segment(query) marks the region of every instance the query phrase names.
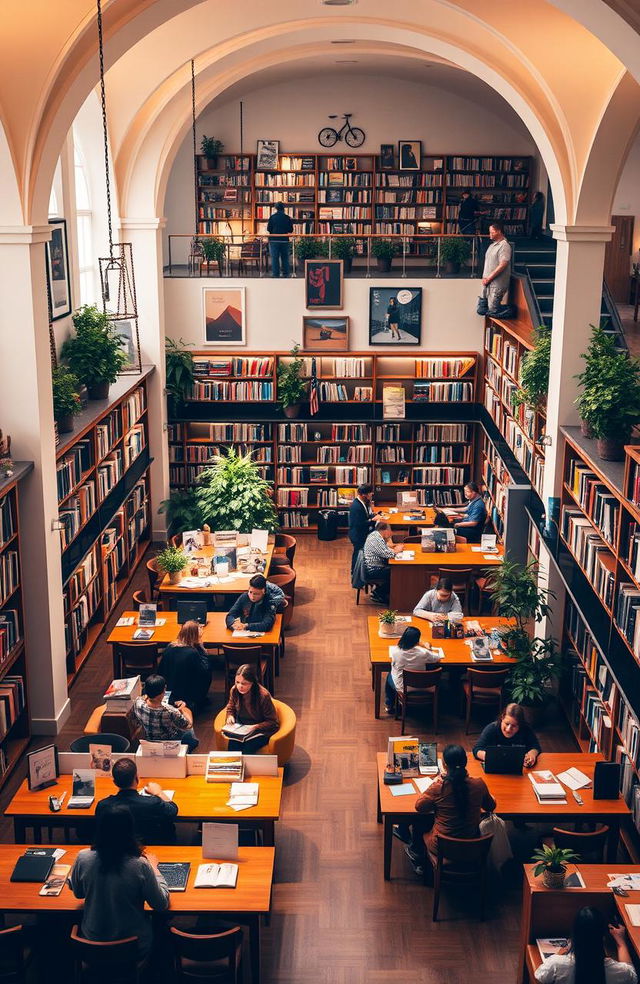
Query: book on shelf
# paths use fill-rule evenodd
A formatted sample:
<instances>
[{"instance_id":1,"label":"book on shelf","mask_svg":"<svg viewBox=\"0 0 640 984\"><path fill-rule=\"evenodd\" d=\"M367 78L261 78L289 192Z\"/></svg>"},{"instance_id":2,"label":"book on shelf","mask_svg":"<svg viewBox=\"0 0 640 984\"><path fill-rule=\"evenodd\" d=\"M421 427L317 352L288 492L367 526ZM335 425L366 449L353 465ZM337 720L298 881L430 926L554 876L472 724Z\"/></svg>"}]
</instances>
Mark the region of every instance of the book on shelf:
<instances>
[{"instance_id":1,"label":"book on shelf","mask_svg":"<svg viewBox=\"0 0 640 984\"><path fill-rule=\"evenodd\" d=\"M550 803L559 803L566 802L566 794L564 788L551 771L547 770L535 770L527 773L535 794L538 800L541 804Z\"/></svg>"},{"instance_id":2,"label":"book on shelf","mask_svg":"<svg viewBox=\"0 0 640 984\"><path fill-rule=\"evenodd\" d=\"M211 863L199 865L194 883L194 888L227 888L231 889L236 887L238 875L238 865L233 863L227 863L219 864L211 862Z\"/></svg>"},{"instance_id":3,"label":"book on shelf","mask_svg":"<svg viewBox=\"0 0 640 984\"><path fill-rule=\"evenodd\" d=\"M0 665L7 659L21 638L19 615L18 609L5 609L0 612Z\"/></svg>"},{"instance_id":4,"label":"book on shelf","mask_svg":"<svg viewBox=\"0 0 640 984\"><path fill-rule=\"evenodd\" d=\"M12 497L7 495L0 502L0 548L14 536L16 529L13 507L12 506Z\"/></svg>"}]
</instances>

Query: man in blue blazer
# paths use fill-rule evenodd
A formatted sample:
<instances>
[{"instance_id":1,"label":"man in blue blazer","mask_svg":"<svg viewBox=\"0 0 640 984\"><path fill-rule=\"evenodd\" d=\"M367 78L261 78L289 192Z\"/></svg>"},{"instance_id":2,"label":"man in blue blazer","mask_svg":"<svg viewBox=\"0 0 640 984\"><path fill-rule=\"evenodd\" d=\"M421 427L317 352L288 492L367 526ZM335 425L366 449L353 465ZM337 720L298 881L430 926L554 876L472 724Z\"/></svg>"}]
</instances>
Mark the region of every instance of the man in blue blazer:
<instances>
[{"instance_id":1,"label":"man in blue blazer","mask_svg":"<svg viewBox=\"0 0 640 984\"><path fill-rule=\"evenodd\" d=\"M350 506L349 513L349 538L353 546L353 551L351 565L351 572L353 573L356 558L359 551L363 548L368 535L374 527L374 521L371 503L373 488L371 484L363 484L358 487L356 496Z\"/></svg>"}]
</instances>

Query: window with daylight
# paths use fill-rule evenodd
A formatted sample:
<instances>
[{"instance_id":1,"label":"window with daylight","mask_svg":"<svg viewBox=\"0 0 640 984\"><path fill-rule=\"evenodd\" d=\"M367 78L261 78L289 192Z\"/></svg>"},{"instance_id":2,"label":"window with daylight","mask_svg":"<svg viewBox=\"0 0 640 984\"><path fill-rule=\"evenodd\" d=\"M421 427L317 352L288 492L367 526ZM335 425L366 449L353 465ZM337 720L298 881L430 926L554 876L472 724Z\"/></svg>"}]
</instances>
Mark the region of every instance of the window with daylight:
<instances>
[{"instance_id":1,"label":"window with daylight","mask_svg":"<svg viewBox=\"0 0 640 984\"><path fill-rule=\"evenodd\" d=\"M98 292L96 286L96 262L94 257L93 240L93 220L88 177L86 166L82 153L76 141L74 141L75 182L78 252L78 258L80 285L80 305L96 303Z\"/></svg>"}]
</instances>

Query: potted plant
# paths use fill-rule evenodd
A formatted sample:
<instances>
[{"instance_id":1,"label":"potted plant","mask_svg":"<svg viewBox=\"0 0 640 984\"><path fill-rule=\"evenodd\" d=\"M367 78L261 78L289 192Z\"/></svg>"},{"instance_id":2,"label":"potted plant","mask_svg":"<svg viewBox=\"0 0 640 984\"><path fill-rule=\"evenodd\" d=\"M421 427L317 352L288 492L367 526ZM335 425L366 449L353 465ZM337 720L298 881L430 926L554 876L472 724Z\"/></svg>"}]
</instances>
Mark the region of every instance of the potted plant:
<instances>
[{"instance_id":1,"label":"potted plant","mask_svg":"<svg viewBox=\"0 0 640 984\"><path fill-rule=\"evenodd\" d=\"M218 166L218 156L224 148L222 141L213 137L202 136L201 143L201 153L206 159L206 170L215 170Z\"/></svg>"},{"instance_id":2,"label":"potted plant","mask_svg":"<svg viewBox=\"0 0 640 984\"><path fill-rule=\"evenodd\" d=\"M277 397L283 408L284 414L290 418L297 417L306 394L306 382L303 377L304 361L299 356L299 345L296 344L290 351L292 358L290 362L279 361L277 373Z\"/></svg>"},{"instance_id":3,"label":"potted plant","mask_svg":"<svg viewBox=\"0 0 640 984\"><path fill-rule=\"evenodd\" d=\"M445 237L440 242L440 262L445 264L445 272L448 274L455 274L459 273L461 264L467 261L471 254L471 248L469 242L463 237Z\"/></svg>"},{"instance_id":4,"label":"potted plant","mask_svg":"<svg viewBox=\"0 0 640 984\"><path fill-rule=\"evenodd\" d=\"M52 382L54 417L57 423L59 433L67 433L73 431L73 417L81 412L82 406L78 392L79 384L77 377L64 366L60 366L52 371Z\"/></svg>"},{"instance_id":5,"label":"potted plant","mask_svg":"<svg viewBox=\"0 0 640 984\"><path fill-rule=\"evenodd\" d=\"M94 306L85 305L72 315L76 334L65 341L61 350L61 356L77 378L87 386L89 399L107 399L110 385L115 382L119 373L127 363L127 358L122 345L122 337L107 315Z\"/></svg>"},{"instance_id":6,"label":"potted plant","mask_svg":"<svg viewBox=\"0 0 640 984\"><path fill-rule=\"evenodd\" d=\"M397 627L397 618L398 614L397 610L384 610L378 614L379 626L378 632L380 637L387 638L393 638L401 635L401 631Z\"/></svg>"},{"instance_id":7,"label":"potted plant","mask_svg":"<svg viewBox=\"0 0 640 984\"><path fill-rule=\"evenodd\" d=\"M586 352L581 354L586 364L583 372L575 377L583 387L588 387L590 381L598 376L599 369L599 358L606 355L614 355L616 350L613 338L601 328L590 324L592 335ZM581 419L581 433L587 438L592 439L594 435L587 420ZM580 411L580 396L575 401Z\"/></svg>"},{"instance_id":8,"label":"potted plant","mask_svg":"<svg viewBox=\"0 0 640 984\"><path fill-rule=\"evenodd\" d=\"M615 348L611 339L603 340L603 329L594 329L595 343L601 352L589 362L584 372L577 377L582 390L577 402L580 416L588 425L597 441L597 453L604 460L618 461L624 459L624 445L629 441L633 428L640 420L640 362Z\"/></svg>"},{"instance_id":9,"label":"potted plant","mask_svg":"<svg viewBox=\"0 0 640 984\"><path fill-rule=\"evenodd\" d=\"M512 404L514 409L524 405L534 410L544 409L546 405L549 377L551 346L551 329L541 325L535 332L535 348L524 355L521 364L519 378L519 387L512 395Z\"/></svg>"},{"instance_id":10,"label":"potted plant","mask_svg":"<svg viewBox=\"0 0 640 984\"><path fill-rule=\"evenodd\" d=\"M194 368L192 355L187 350L187 346L193 343L186 343L181 339L177 340L165 337L165 358L166 376L165 387L168 398L175 405L183 403L191 393L194 380Z\"/></svg>"},{"instance_id":11,"label":"potted plant","mask_svg":"<svg viewBox=\"0 0 640 984\"><path fill-rule=\"evenodd\" d=\"M219 275L222 276L222 265L225 255L226 247L224 241L215 237L209 237L201 240L202 253L204 260L208 265L212 262L217 262Z\"/></svg>"},{"instance_id":12,"label":"potted plant","mask_svg":"<svg viewBox=\"0 0 640 984\"><path fill-rule=\"evenodd\" d=\"M158 512L167 516L168 530L169 535L189 530L199 529L202 523L201 512L196 497L195 488L172 491L168 499L162 500L159 505Z\"/></svg>"},{"instance_id":13,"label":"potted plant","mask_svg":"<svg viewBox=\"0 0 640 984\"><path fill-rule=\"evenodd\" d=\"M305 260L315 258L319 256L321 252L321 244L320 240L314 237L299 237L294 240L294 253L298 270L303 271Z\"/></svg>"},{"instance_id":14,"label":"potted plant","mask_svg":"<svg viewBox=\"0 0 640 984\"><path fill-rule=\"evenodd\" d=\"M263 478L250 453L245 455L238 454L232 446L225 455L214 456L212 464L201 473L195 495L202 520L213 530L235 530L241 533L250 533L254 529L266 529L274 533L278 528L278 516L273 500L272 484Z\"/></svg>"},{"instance_id":15,"label":"potted plant","mask_svg":"<svg viewBox=\"0 0 640 984\"><path fill-rule=\"evenodd\" d=\"M545 887L552 889L563 889L567 864L578 861L580 856L570 849L553 847L545 845L533 851L532 861L536 863L532 873L537 877L542 874Z\"/></svg>"},{"instance_id":16,"label":"potted plant","mask_svg":"<svg viewBox=\"0 0 640 984\"><path fill-rule=\"evenodd\" d=\"M377 260L378 270L382 272L389 272L391 269L393 258L398 252L397 242L391 239L379 238L374 238L371 243L371 253Z\"/></svg>"},{"instance_id":17,"label":"potted plant","mask_svg":"<svg viewBox=\"0 0 640 984\"><path fill-rule=\"evenodd\" d=\"M345 273L350 273L352 268L352 262L355 250L356 241L354 236L339 236L331 240L331 249L332 257L343 260L343 268Z\"/></svg>"},{"instance_id":18,"label":"potted plant","mask_svg":"<svg viewBox=\"0 0 640 984\"><path fill-rule=\"evenodd\" d=\"M173 584L178 584L180 580L182 572L189 562L187 555L178 547L168 546L155 557L158 568L168 574L170 583Z\"/></svg>"}]
</instances>

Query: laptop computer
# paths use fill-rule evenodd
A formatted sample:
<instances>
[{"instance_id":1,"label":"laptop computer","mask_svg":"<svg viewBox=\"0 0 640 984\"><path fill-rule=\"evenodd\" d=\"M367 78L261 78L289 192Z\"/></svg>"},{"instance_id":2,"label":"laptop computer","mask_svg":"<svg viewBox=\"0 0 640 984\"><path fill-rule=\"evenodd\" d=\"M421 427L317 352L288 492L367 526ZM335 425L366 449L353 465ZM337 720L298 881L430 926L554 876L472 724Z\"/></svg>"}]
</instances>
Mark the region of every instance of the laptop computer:
<instances>
[{"instance_id":1,"label":"laptop computer","mask_svg":"<svg viewBox=\"0 0 640 984\"><path fill-rule=\"evenodd\" d=\"M484 771L488 774L518 775L522 774L524 759L527 750L525 746L521 745L512 745L508 746L501 745L497 746L491 746L486 749L484 764Z\"/></svg>"},{"instance_id":2,"label":"laptop computer","mask_svg":"<svg viewBox=\"0 0 640 984\"><path fill-rule=\"evenodd\" d=\"M419 771L421 775L436 775L438 772L437 742L419 742Z\"/></svg>"},{"instance_id":3,"label":"laptop computer","mask_svg":"<svg viewBox=\"0 0 640 984\"><path fill-rule=\"evenodd\" d=\"M203 600L190 600L180 599L176 601L177 620L178 624L183 624L188 621L195 621L202 625L207 624L207 601Z\"/></svg>"}]
</instances>

